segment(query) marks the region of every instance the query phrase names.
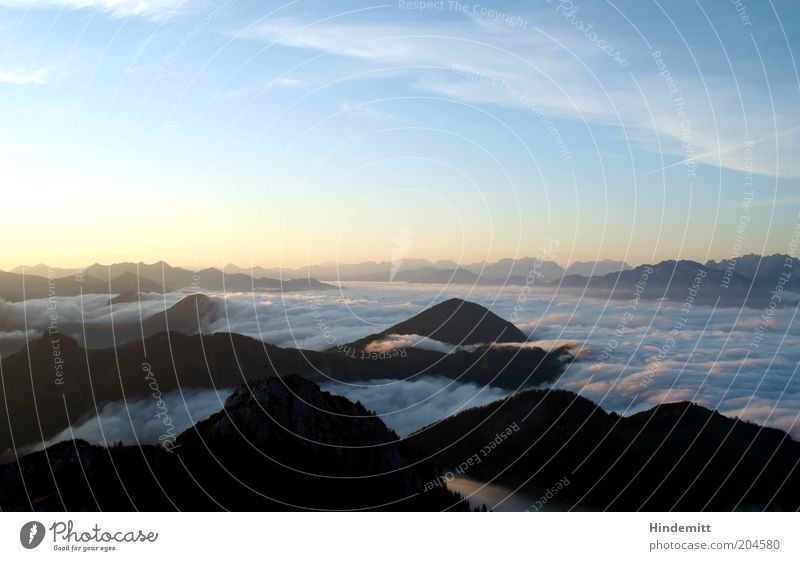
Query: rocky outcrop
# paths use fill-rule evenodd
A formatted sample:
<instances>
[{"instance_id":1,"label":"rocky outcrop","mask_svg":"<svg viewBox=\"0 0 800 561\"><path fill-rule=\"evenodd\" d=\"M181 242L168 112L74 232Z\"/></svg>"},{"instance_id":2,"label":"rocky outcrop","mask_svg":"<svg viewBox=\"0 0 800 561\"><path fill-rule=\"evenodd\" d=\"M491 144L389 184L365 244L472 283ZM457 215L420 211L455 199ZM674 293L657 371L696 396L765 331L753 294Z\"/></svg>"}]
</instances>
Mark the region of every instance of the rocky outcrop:
<instances>
[{"instance_id":1,"label":"rocky outcrop","mask_svg":"<svg viewBox=\"0 0 800 561\"><path fill-rule=\"evenodd\" d=\"M425 491L425 485L439 475L427 461L412 462L402 442L379 418L359 404L321 390L317 385L298 376L268 378L244 384L228 398L223 410L181 434L170 449L153 446L94 446L82 441L63 442L0 467L0 509L5 510L335 510L420 510L467 509L461 499L442 488Z\"/></svg>"}]
</instances>

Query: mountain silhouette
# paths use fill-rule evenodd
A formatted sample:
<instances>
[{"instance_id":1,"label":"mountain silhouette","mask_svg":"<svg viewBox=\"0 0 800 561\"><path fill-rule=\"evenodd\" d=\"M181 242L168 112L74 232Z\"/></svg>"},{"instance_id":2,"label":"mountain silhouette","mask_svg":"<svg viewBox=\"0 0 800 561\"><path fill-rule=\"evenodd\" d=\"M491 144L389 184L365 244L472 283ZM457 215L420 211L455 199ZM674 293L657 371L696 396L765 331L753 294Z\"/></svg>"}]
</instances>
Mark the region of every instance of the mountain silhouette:
<instances>
[{"instance_id":1,"label":"mountain silhouette","mask_svg":"<svg viewBox=\"0 0 800 561\"><path fill-rule=\"evenodd\" d=\"M689 402L667 403L628 417L606 412L595 404L568 391L529 390L490 404L458 413L401 439L363 406L327 392L301 376L269 377L243 384L225 401L224 409L179 435L171 452L153 445L100 447L81 441L66 441L0 466L0 507L4 510L246 510L359 509L419 510L466 509L460 498L430 483L478 454L481 460L468 466L468 477L505 485L536 498L558 481L570 482L558 491L558 503L588 510L700 511L765 510L795 511L800 505L800 445L784 432L733 419Z\"/></svg>"},{"instance_id":2,"label":"mountain silhouette","mask_svg":"<svg viewBox=\"0 0 800 561\"><path fill-rule=\"evenodd\" d=\"M85 270L86 275L102 278L115 278L125 275L143 279L155 286L159 292L171 292L186 288L233 292L247 292L255 290L287 291L331 289L335 287L318 281L307 276L288 280L281 280L273 278L255 278L243 273L226 274L219 269L207 268L192 270L172 266L162 261L152 264L127 262L108 265L94 264Z\"/></svg>"},{"instance_id":3,"label":"mountain silhouette","mask_svg":"<svg viewBox=\"0 0 800 561\"><path fill-rule=\"evenodd\" d=\"M103 447L90 445L83 441L65 441L0 467L0 507L4 510L86 511L249 510L467 510L467 504L443 487L423 492L424 485L438 476L430 462L412 462L404 444L381 420L361 405L320 390L317 385L297 376L268 378L244 384L227 399L223 410L182 433L170 451L152 445Z\"/></svg>"},{"instance_id":4,"label":"mountain silhouette","mask_svg":"<svg viewBox=\"0 0 800 561\"><path fill-rule=\"evenodd\" d=\"M109 305L114 305L137 302L148 299L147 294L142 292L134 291L130 291L119 294L114 297L109 299Z\"/></svg>"},{"instance_id":5,"label":"mountain silhouette","mask_svg":"<svg viewBox=\"0 0 800 561\"><path fill-rule=\"evenodd\" d=\"M161 332L174 331L188 335L204 332L213 322L225 317L224 306L222 302L205 294L197 293L185 297L165 311L156 313L142 322L142 329L146 338Z\"/></svg>"},{"instance_id":6,"label":"mountain silhouette","mask_svg":"<svg viewBox=\"0 0 800 561\"><path fill-rule=\"evenodd\" d=\"M79 269L72 268L51 267L44 263L40 263L34 266L18 266L9 270L9 272L14 273L39 276L44 277L54 276L55 277L66 277L77 273Z\"/></svg>"},{"instance_id":7,"label":"mountain silhouette","mask_svg":"<svg viewBox=\"0 0 800 561\"><path fill-rule=\"evenodd\" d=\"M587 296L629 299L636 293L644 300L666 299L680 302L685 301L691 296L692 301L706 305L762 307L768 304L772 295L768 288L750 278L735 272L726 277L725 272L690 260L668 260L652 265L641 265L633 269L590 278L572 275L549 284L561 289L586 291ZM637 292L637 284L644 288Z\"/></svg>"},{"instance_id":8,"label":"mountain silhouette","mask_svg":"<svg viewBox=\"0 0 800 561\"><path fill-rule=\"evenodd\" d=\"M786 432L727 417L689 402L668 403L628 417L606 412L590 401L567 391L529 390L480 408L469 409L408 436L408 443L424 457L432 457L438 465L453 469L512 425L518 428L466 474L471 477L504 485L537 497L565 476L571 483L559 491L558 501L586 509L663 511L795 510L800 506L800 447Z\"/></svg>"},{"instance_id":9,"label":"mountain silhouette","mask_svg":"<svg viewBox=\"0 0 800 561\"><path fill-rule=\"evenodd\" d=\"M784 254L776 254L765 256L754 254L748 254L732 259L723 259L718 262L711 260L707 262L706 266L713 269L728 270L755 280L764 287L773 290L779 283L787 289L797 292L800 288L800 261L795 257Z\"/></svg>"},{"instance_id":10,"label":"mountain silhouette","mask_svg":"<svg viewBox=\"0 0 800 561\"><path fill-rule=\"evenodd\" d=\"M497 343L522 343L527 341L526 335L514 325L498 316L489 310L475 303L456 298L452 298L429 308L420 313L377 334L366 337L351 344L355 348L363 348L370 342L382 339L389 335L419 335L454 345L467 345Z\"/></svg>"},{"instance_id":11,"label":"mountain silhouette","mask_svg":"<svg viewBox=\"0 0 800 561\"><path fill-rule=\"evenodd\" d=\"M213 323L225 317L224 303L219 299L199 292L185 296L171 307L157 311L142 319L135 316L127 316L125 320L114 318L112 330L112 321L79 323L63 322L59 324L59 329L67 336L81 338L87 347L95 349L118 345L147 338L159 333L170 331L188 335L209 331ZM110 300L112 306L143 300L164 299L161 295L144 295L130 291Z\"/></svg>"},{"instance_id":12,"label":"mountain silhouette","mask_svg":"<svg viewBox=\"0 0 800 561\"><path fill-rule=\"evenodd\" d=\"M480 278L476 274L463 268L445 269L440 269L432 267L426 267L409 271L401 271L394 276L393 280L413 283L448 284L476 284Z\"/></svg>"},{"instance_id":13,"label":"mountain silhouette","mask_svg":"<svg viewBox=\"0 0 800 561\"><path fill-rule=\"evenodd\" d=\"M237 387L245 378L263 375L267 357L261 342L235 334L223 334L191 337L172 331L104 349L83 349L76 340L59 333L45 334L22 350L2 359L4 384L0 389L0 413L6 421L0 423L0 455L6 460L33 445L41 445L73 424L94 415L107 402L152 397L153 390L145 378L144 363L149 364L161 393L183 388Z\"/></svg>"},{"instance_id":14,"label":"mountain silhouette","mask_svg":"<svg viewBox=\"0 0 800 561\"><path fill-rule=\"evenodd\" d=\"M479 277L474 273L462 268L451 268L445 269L429 266L413 269L406 267L393 274L391 267L377 272L359 274L349 277L344 277L340 280L347 281L388 282L402 282L422 284L476 284Z\"/></svg>"},{"instance_id":15,"label":"mountain silhouette","mask_svg":"<svg viewBox=\"0 0 800 561\"><path fill-rule=\"evenodd\" d=\"M34 275L0 272L0 298L7 301L12 302L52 297L66 297L77 296L81 294L111 294L135 291L149 292L161 290L158 284L146 279L139 279L134 275L126 273L109 281L100 279L86 275L60 277L51 279Z\"/></svg>"},{"instance_id":16,"label":"mountain silhouette","mask_svg":"<svg viewBox=\"0 0 800 561\"><path fill-rule=\"evenodd\" d=\"M97 264L90 266L81 274L52 278L34 275L0 271L0 299L12 302L51 297L68 297L83 294L120 294L132 292L171 292L186 288L233 292L272 291L291 292L309 290L328 290L336 287L307 277L285 280L266 278L254 278L244 274L225 274L218 269L208 268L198 271L189 271L160 262L155 264L133 263L121 263L108 266Z\"/></svg>"},{"instance_id":17,"label":"mountain silhouette","mask_svg":"<svg viewBox=\"0 0 800 561\"><path fill-rule=\"evenodd\" d=\"M632 269L626 262L607 259L597 261L577 261L570 264L564 272L564 275L599 276L618 272L624 270Z\"/></svg>"}]
</instances>

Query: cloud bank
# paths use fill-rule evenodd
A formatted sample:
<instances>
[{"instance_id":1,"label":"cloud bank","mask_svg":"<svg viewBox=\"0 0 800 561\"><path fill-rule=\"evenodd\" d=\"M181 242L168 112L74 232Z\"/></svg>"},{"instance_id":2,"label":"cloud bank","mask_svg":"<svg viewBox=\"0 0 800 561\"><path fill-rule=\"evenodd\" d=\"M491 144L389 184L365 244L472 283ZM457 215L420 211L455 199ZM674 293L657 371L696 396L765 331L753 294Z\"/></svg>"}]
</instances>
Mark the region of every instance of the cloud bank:
<instances>
[{"instance_id":1,"label":"cloud bank","mask_svg":"<svg viewBox=\"0 0 800 561\"><path fill-rule=\"evenodd\" d=\"M163 437L170 428L163 422L164 416L156 416L162 409L157 408L154 398L146 398L137 400L113 402L103 406L97 415L66 429L47 442L46 446L74 438L110 446L117 442L128 444L157 444L164 441ZM173 427L172 434L178 434L222 409L225 399L234 391L229 388L215 390L177 390L163 394L164 408Z\"/></svg>"},{"instance_id":2,"label":"cloud bank","mask_svg":"<svg viewBox=\"0 0 800 561\"><path fill-rule=\"evenodd\" d=\"M386 424L401 436L405 436L422 427L467 408L480 406L506 397L510 392L506 390L459 383L448 379L436 377L426 377L415 380L382 380L368 381L357 386L334 383L323 384L323 388L332 393L342 395L353 401L359 401L378 415Z\"/></svg>"},{"instance_id":3,"label":"cloud bank","mask_svg":"<svg viewBox=\"0 0 800 561\"><path fill-rule=\"evenodd\" d=\"M389 335L382 339L370 342L364 349L367 352L373 353L388 352L404 348L409 348L413 347L418 349L435 351L445 353L450 353L463 348L463 346L453 345L423 336L417 335Z\"/></svg>"},{"instance_id":4,"label":"cloud bank","mask_svg":"<svg viewBox=\"0 0 800 561\"><path fill-rule=\"evenodd\" d=\"M209 326L209 331L230 331L245 334L280 346L321 350L379 332L449 297L459 297L478 302L507 320L517 310L519 328L531 335L531 345L547 348L570 342L580 359L570 364L555 386L579 393L605 408L624 414L646 409L664 401L691 400L720 412L786 430L800 439L800 384L796 370L800 360L800 325L795 307L778 308L769 318L763 336L756 337L756 331L764 325L763 310L694 306L686 316L681 311L681 303L640 301L636 310L629 310L627 302L534 291L520 304L520 288L353 283L340 290L279 295L272 293L214 295L223 301L224 316ZM414 381L363 388L336 390L366 403L385 415L386 422L402 432L445 416L483 390L462 385L441 391L441 382ZM0 340L20 340L26 336L22 327L23 307L27 308L29 329L42 329L45 301L12 304L0 303ZM106 297L84 297L84 314L89 322L110 321ZM171 294L141 303L145 317L178 301L184 294ZM59 315L68 320L80 319L81 312L79 299L59 299ZM138 303L114 306L114 321L139 321ZM387 338L386 345L439 344L416 337ZM397 399L401 413L383 405Z\"/></svg>"}]
</instances>

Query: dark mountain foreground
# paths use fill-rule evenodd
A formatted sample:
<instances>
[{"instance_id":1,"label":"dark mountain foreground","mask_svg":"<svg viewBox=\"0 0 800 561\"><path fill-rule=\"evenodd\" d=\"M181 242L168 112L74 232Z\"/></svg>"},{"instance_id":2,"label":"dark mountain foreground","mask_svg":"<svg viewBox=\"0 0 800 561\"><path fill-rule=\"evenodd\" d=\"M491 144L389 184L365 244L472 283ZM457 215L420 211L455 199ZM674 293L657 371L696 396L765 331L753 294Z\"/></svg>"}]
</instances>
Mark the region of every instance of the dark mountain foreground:
<instances>
[{"instance_id":1,"label":"dark mountain foreground","mask_svg":"<svg viewBox=\"0 0 800 561\"><path fill-rule=\"evenodd\" d=\"M402 440L362 405L321 390L316 384L298 376L266 378L243 385L226 400L224 409L181 434L170 449L154 446L116 446L109 449L69 440L0 467L0 507L4 510L290 510L303 509L466 510L464 502L438 482L455 469L470 478L500 484L532 498L557 490L553 500L582 510L665 511L796 510L800 505L800 445L785 433L727 417L688 402L665 404L625 418L608 412L568 391L530 390L480 408L471 409L431 425Z\"/></svg>"},{"instance_id":2,"label":"dark mountain foreground","mask_svg":"<svg viewBox=\"0 0 800 561\"><path fill-rule=\"evenodd\" d=\"M425 484L437 475L428 461L412 464L404 444L380 420L362 406L320 390L317 385L298 376L268 378L243 385L227 399L223 410L182 433L172 449L153 446L117 446L108 449L81 441L66 441L25 457L16 462L0 466L0 509L5 510L83 511L246 510L340 510L363 509L394 510L467 510L466 504L444 488L423 492Z\"/></svg>"},{"instance_id":3,"label":"dark mountain foreground","mask_svg":"<svg viewBox=\"0 0 800 561\"><path fill-rule=\"evenodd\" d=\"M41 445L68 427L95 415L103 405L113 401L152 398L154 391L163 393L181 388L237 387L247 378L263 376L266 356L261 342L237 335L224 334L191 337L175 332L157 334L147 339L102 349L84 349L74 340L61 334L45 335L29 344L26 348L2 360L2 384L0 388L0 456L5 462L30 445ZM156 382L147 379L149 371Z\"/></svg>"},{"instance_id":4,"label":"dark mountain foreground","mask_svg":"<svg viewBox=\"0 0 800 561\"><path fill-rule=\"evenodd\" d=\"M482 407L468 410L414 433L406 441L422 457L431 458L445 470L453 469L477 454L480 460L465 471L466 476L503 485L537 498L566 478L568 485L559 485L556 501L587 509L623 511L693 511L770 510L793 511L800 508L800 445L782 431L732 419L689 402L668 403L628 417L606 412L592 402L565 391L530 390Z\"/></svg>"}]
</instances>

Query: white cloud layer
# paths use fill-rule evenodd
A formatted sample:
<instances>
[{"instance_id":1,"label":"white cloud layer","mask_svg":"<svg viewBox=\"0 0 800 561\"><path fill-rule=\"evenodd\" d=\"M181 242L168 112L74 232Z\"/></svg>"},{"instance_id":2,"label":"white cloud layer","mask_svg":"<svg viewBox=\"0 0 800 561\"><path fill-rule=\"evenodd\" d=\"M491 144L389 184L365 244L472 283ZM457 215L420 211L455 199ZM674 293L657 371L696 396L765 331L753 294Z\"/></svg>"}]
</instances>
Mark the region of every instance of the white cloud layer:
<instances>
[{"instance_id":1,"label":"white cloud layer","mask_svg":"<svg viewBox=\"0 0 800 561\"><path fill-rule=\"evenodd\" d=\"M97 415L71 428L66 429L48 441L47 445L73 438L110 446L117 442L128 444L159 444L168 440L165 436L173 437L222 409L225 400L233 390L226 388L218 390L193 390L174 391L163 394L162 398L165 403L163 410L156 406L156 399L151 397L124 402L114 402L102 407ZM163 421L167 417L171 426ZM167 412L158 417L161 412Z\"/></svg>"},{"instance_id":2,"label":"white cloud layer","mask_svg":"<svg viewBox=\"0 0 800 561\"><path fill-rule=\"evenodd\" d=\"M360 401L364 406L373 411L391 428L401 436L405 436L422 427L467 408L480 406L506 397L511 392L497 388L479 387L473 384L464 384L448 379L433 376L412 380L383 380L367 381L357 386L332 383L323 384L323 388L332 393L342 395L353 401Z\"/></svg>"},{"instance_id":3,"label":"white cloud layer","mask_svg":"<svg viewBox=\"0 0 800 561\"><path fill-rule=\"evenodd\" d=\"M390 335L385 338L370 342L364 349L367 352L373 353L388 352L404 348L415 348L425 350L429 350L446 353L450 353L456 350L464 347L443 342L423 336L417 335Z\"/></svg>"},{"instance_id":4,"label":"white cloud layer","mask_svg":"<svg viewBox=\"0 0 800 561\"><path fill-rule=\"evenodd\" d=\"M754 334L762 324L762 310L694 306L685 318L685 326L672 332L681 316L681 303L642 301L631 311L628 302L536 292L520 301L520 288L354 283L339 291L281 294L230 294L223 296L226 315L209 326L209 331L234 331L278 345L319 350L377 333L449 297L461 297L484 305L502 317L509 319L517 306L519 328L532 335L532 345L547 348L571 342L580 359L570 364L556 386L575 391L608 409L623 413L643 410L664 401L691 400L722 413L785 429L799 438L800 386L796 370L800 360L800 325L794 307L776 309L761 341ZM442 381L421 381L374 385L373 389L340 390L387 414L386 422L402 431L446 415L480 391L480 387L456 386L440 392ZM29 329L42 329L46 310L44 300L21 304L0 303L0 340L17 340L25 336L21 326L23 307L27 308ZM84 313L90 323L108 322L107 296L84 297ZM81 311L78 298L59 299L59 313L62 320L80 320ZM144 317L177 301L183 294L171 294L143 302ZM115 321L139 321L139 304L115 305ZM427 395L432 399L408 410L409 420L397 420L407 413L391 412L382 405L392 398L402 408L421 401ZM398 338L393 344L421 343L422 337Z\"/></svg>"}]
</instances>

